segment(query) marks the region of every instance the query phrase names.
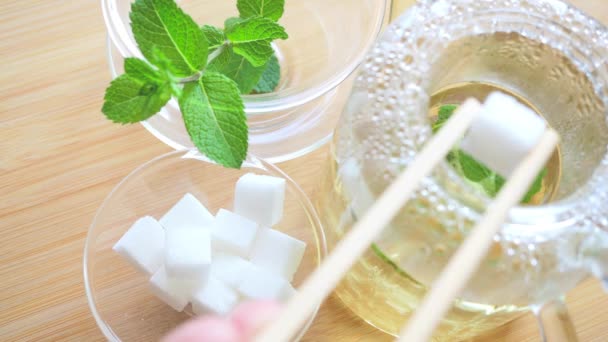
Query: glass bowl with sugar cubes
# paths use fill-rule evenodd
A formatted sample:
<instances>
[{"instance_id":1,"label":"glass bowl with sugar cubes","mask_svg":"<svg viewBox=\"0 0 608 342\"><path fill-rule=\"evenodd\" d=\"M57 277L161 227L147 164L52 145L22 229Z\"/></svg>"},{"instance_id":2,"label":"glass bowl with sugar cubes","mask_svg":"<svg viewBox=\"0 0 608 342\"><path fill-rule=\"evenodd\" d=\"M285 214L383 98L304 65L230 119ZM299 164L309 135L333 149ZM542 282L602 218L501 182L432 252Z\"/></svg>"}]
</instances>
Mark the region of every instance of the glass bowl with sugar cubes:
<instances>
[{"instance_id":1,"label":"glass bowl with sugar cubes","mask_svg":"<svg viewBox=\"0 0 608 342\"><path fill-rule=\"evenodd\" d=\"M104 335L111 341L156 340L181 323L194 316L210 313L225 316L240 302L258 299L285 301L295 292L300 284L321 262L326 253L325 237L319 220L308 198L295 182L275 166L249 156L240 170L222 168L193 151L175 151L156 158L137 168L115 187L98 210L87 236L84 257L84 277L87 296L92 313Z\"/></svg>"}]
</instances>

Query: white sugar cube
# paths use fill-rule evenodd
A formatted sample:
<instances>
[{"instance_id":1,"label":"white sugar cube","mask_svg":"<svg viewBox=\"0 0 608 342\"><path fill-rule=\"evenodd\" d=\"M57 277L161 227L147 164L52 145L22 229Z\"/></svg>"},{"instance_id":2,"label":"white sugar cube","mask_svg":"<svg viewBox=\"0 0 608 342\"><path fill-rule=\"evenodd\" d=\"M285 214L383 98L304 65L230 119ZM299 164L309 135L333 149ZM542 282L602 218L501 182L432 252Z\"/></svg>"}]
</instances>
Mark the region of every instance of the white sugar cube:
<instances>
[{"instance_id":1,"label":"white sugar cube","mask_svg":"<svg viewBox=\"0 0 608 342\"><path fill-rule=\"evenodd\" d=\"M213 216L204 205L199 202L192 194L187 193L159 220L160 224L166 229L173 229L186 226L207 227L211 225L213 221Z\"/></svg>"},{"instance_id":2,"label":"white sugar cube","mask_svg":"<svg viewBox=\"0 0 608 342\"><path fill-rule=\"evenodd\" d=\"M254 245L251 255L251 262L254 264L281 276L290 281L291 281L300 264L305 250L306 244L301 241L279 231L272 229L261 229Z\"/></svg>"},{"instance_id":3,"label":"white sugar cube","mask_svg":"<svg viewBox=\"0 0 608 342\"><path fill-rule=\"evenodd\" d=\"M546 128L545 122L530 109L512 97L502 93L496 92L489 95L473 122L461 143L461 148L491 169L503 176L508 177L517 166L539 141Z\"/></svg>"},{"instance_id":4,"label":"white sugar cube","mask_svg":"<svg viewBox=\"0 0 608 342\"><path fill-rule=\"evenodd\" d=\"M203 274L198 278L192 278L184 279L171 277L167 273L164 266L161 266L151 278L149 282L152 292L160 299L177 311L182 311L188 303L193 295L196 289L203 287L208 280L208 275Z\"/></svg>"},{"instance_id":5,"label":"white sugar cube","mask_svg":"<svg viewBox=\"0 0 608 342\"><path fill-rule=\"evenodd\" d=\"M114 250L140 271L148 275L153 274L163 264L165 232L161 225L153 217L148 216L138 219L113 247Z\"/></svg>"},{"instance_id":6,"label":"white sugar cube","mask_svg":"<svg viewBox=\"0 0 608 342\"><path fill-rule=\"evenodd\" d=\"M253 266L251 262L240 257L232 255L229 255L214 253L211 268L211 276L216 278L231 288L236 289L240 285L243 278L248 269Z\"/></svg>"},{"instance_id":7,"label":"white sugar cube","mask_svg":"<svg viewBox=\"0 0 608 342\"><path fill-rule=\"evenodd\" d=\"M285 193L285 179L276 177L248 173L239 178L236 184L234 204L234 209L237 214L242 215L255 221L262 226L272 226L279 222L282 218Z\"/></svg>"},{"instance_id":8,"label":"white sugar cube","mask_svg":"<svg viewBox=\"0 0 608 342\"><path fill-rule=\"evenodd\" d=\"M254 266L246 271L238 290L239 293L246 298L256 300L266 299L269 300L283 300L292 294L293 290L289 282L284 278L260 267Z\"/></svg>"},{"instance_id":9,"label":"white sugar cube","mask_svg":"<svg viewBox=\"0 0 608 342\"><path fill-rule=\"evenodd\" d=\"M227 254L232 254L243 257L248 257L256 237L258 226L255 222L224 209L220 209L217 214L212 229L212 246L214 252L223 252Z\"/></svg>"},{"instance_id":10,"label":"white sugar cube","mask_svg":"<svg viewBox=\"0 0 608 342\"><path fill-rule=\"evenodd\" d=\"M195 277L209 272L211 263L211 244L210 231L206 229L201 229L197 227L184 227L166 230L165 251L165 267L168 274L173 277Z\"/></svg>"},{"instance_id":11,"label":"white sugar cube","mask_svg":"<svg viewBox=\"0 0 608 342\"><path fill-rule=\"evenodd\" d=\"M238 302L239 297L237 292L219 280L212 276L211 275L205 285L200 288L194 295L192 301L192 308L194 313L198 315L209 313L222 315L226 315L233 309Z\"/></svg>"}]
</instances>

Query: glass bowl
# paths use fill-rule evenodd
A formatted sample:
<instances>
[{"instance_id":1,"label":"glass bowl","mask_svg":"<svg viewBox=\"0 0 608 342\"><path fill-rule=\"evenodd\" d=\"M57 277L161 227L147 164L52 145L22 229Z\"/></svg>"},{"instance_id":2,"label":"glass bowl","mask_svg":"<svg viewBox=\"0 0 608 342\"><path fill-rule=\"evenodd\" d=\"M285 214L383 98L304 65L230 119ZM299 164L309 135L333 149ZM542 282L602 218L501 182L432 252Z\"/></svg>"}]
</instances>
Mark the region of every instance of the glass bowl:
<instances>
[{"instance_id":1,"label":"glass bowl","mask_svg":"<svg viewBox=\"0 0 608 342\"><path fill-rule=\"evenodd\" d=\"M111 248L134 222L142 216L150 215L158 219L187 192L192 193L213 213L222 208L231 209L235 184L239 177L249 172L286 178L285 206L283 219L273 227L305 242L307 246L301 265L292 282L295 288L319 265L326 254L325 238L318 217L309 200L297 184L279 169L253 157L248 157L240 170L226 169L211 162L193 151L175 151L156 158L142 165L132 172L113 189L99 209L88 232L84 253L84 282L89 305L96 322L107 339L113 341L156 340L191 316L189 307L183 312L177 312L155 297L148 287L148 276L138 272ZM314 314L300 334L304 334L313 318Z\"/></svg>"},{"instance_id":2,"label":"glass bowl","mask_svg":"<svg viewBox=\"0 0 608 342\"><path fill-rule=\"evenodd\" d=\"M286 1L284 15L280 20L290 37L286 40L277 40L274 47L281 66L281 81L273 93L243 96L250 129L250 153L274 163L295 158L313 150L329 140L350 89L349 85L338 87L357 67L368 49L376 38L384 22L386 0L308 0L306 1ZM113 77L123 72L123 61L125 57L142 57L132 36L128 16L131 0L102 0L102 7L108 34L108 57ZM176 149L189 148L193 146L185 129L177 102L172 100L161 112L142 124L161 141ZM238 16L235 0L224 1L208 0L181 0L178 4L200 24L209 24L223 27L223 21L229 17Z\"/></svg>"}]
</instances>

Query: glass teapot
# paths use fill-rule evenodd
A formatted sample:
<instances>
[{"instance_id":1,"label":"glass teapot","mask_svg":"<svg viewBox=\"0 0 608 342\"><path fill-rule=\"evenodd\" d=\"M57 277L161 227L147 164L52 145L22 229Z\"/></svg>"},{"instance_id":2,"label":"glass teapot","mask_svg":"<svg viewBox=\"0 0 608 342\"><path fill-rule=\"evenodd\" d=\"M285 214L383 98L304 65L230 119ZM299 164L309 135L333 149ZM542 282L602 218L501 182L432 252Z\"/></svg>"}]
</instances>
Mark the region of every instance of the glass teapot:
<instances>
[{"instance_id":1,"label":"glass teapot","mask_svg":"<svg viewBox=\"0 0 608 342\"><path fill-rule=\"evenodd\" d=\"M391 25L364 61L335 135L316 205L325 227L329 246L334 245L383 191L412 160L433 134L431 127L442 105L457 105L471 96L483 101L490 92L497 90L510 94L537 112L560 134L562 141L551 162L534 205L523 205L513 209L485 260L435 334L435 340L464 340L503 324L530 309L540 312L545 303L558 303L561 296L591 274L608 281L608 29L564 2L556 0L421 0ZM387 332L395 335L424 296L427 289L492 200L479 186L463 179L447 161L437 167L338 287L337 294L349 308L366 321Z\"/></svg>"}]
</instances>

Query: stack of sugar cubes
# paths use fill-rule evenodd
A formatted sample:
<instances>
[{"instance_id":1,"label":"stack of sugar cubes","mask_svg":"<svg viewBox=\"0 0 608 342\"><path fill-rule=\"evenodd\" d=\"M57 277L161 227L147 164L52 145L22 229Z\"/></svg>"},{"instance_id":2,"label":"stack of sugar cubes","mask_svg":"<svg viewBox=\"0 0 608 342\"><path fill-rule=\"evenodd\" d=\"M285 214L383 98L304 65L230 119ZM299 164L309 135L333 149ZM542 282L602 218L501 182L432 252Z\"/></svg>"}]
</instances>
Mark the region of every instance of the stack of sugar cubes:
<instances>
[{"instance_id":1,"label":"stack of sugar cubes","mask_svg":"<svg viewBox=\"0 0 608 342\"><path fill-rule=\"evenodd\" d=\"M138 219L114 246L114 250L140 271L150 276L150 287L154 294L177 311L181 311L191 302L194 314L212 313L227 314L242 300L265 299L284 301L295 291L290 283L302 259L306 244L271 227L282 219L285 191L285 179L249 173L241 177L236 184L233 212L221 208L214 217L194 196L188 193L158 221L149 216Z\"/></svg>"}]
</instances>

